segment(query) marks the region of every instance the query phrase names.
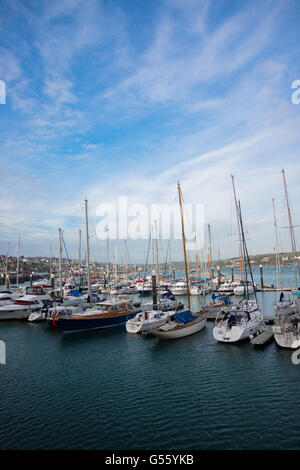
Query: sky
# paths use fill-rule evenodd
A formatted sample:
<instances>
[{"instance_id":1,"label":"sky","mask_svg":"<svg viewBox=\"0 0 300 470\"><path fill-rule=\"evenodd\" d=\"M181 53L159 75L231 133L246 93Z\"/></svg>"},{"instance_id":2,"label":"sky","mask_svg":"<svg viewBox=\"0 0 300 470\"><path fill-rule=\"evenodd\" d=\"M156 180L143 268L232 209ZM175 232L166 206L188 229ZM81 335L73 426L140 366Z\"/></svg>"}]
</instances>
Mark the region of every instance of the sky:
<instances>
[{"instance_id":1,"label":"sky","mask_svg":"<svg viewBox=\"0 0 300 470\"><path fill-rule=\"evenodd\" d=\"M299 0L234 1L186 0L39 0L2 0L0 6L0 79L6 84L6 104L0 104L0 252L5 253L9 242L10 255L16 255L18 238L21 234L21 252L27 256L49 255L51 244L54 255L58 246L58 227L62 228L70 257L76 256L78 245L78 229L84 229L84 199L88 199L91 241L94 259L106 260L106 242L97 238L97 225L102 222L99 204L118 204L118 196L127 196L129 205L174 204L177 200L177 181L180 181L185 203L203 205L204 218L199 240L207 247L207 223L211 226L214 253L220 251L221 257L237 256L236 225L230 174L235 176L236 191L241 204L250 253L268 253L274 250L274 235L272 197L275 201L282 250L289 250L287 223L281 169L285 169L294 224L299 220L300 198L299 182L300 159L300 105L292 102L293 82L300 79ZM127 240L131 262L145 262L148 240ZM118 261L124 256L124 241L111 240L111 250L118 249ZM181 259L181 247L174 242L173 258ZM300 230L295 227L296 240Z\"/></svg>"}]
</instances>

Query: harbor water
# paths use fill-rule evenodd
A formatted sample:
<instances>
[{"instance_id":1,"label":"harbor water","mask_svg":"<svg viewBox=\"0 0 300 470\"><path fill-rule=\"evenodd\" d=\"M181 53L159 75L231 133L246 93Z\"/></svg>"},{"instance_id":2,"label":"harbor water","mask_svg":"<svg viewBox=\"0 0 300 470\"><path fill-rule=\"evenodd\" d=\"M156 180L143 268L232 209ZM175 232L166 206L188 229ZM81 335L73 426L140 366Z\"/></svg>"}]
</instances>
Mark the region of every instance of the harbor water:
<instances>
[{"instance_id":1,"label":"harbor water","mask_svg":"<svg viewBox=\"0 0 300 470\"><path fill-rule=\"evenodd\" d=\"M124 326L89 332L64 335L44 322L9 321L0 323L0 339L6 343L6 365L0 365L0 449L101 449L114 450L165 449L300 449L300 414L299 385L300 367L292 363L290 350L280 349L274 342L262 349L256 349L248 342L233 344L216 343L212 335L213 323L209 322L204 330L192 336L172 341L163 341L156 338L127 334ZM276 292L258 293L261 306L265 314L272 314ZM265 282L269 284L274 270L265 270ZM193 298L194 308L199 299ZM293 282L287 273L287 281Z\"/></svg>"}]
</instances>

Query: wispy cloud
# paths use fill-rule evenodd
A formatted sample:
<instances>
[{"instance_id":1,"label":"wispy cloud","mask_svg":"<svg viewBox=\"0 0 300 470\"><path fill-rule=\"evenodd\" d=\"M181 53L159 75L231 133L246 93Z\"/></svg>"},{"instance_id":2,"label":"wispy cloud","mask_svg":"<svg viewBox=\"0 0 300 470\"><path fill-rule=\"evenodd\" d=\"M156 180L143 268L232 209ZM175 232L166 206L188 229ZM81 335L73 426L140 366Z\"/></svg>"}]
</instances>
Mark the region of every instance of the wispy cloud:
<instances>
[{"instance_id":1,"label":"wispy cloud","mask_svg":"<svg viewBox=\"0 0 300 470\"><path fill-rule=\"evenodd\" d=\"M82 200L88 196L93 214L99 202L117 200L118 194L127 194L132 202L175 202L177 178L181 180L186 201L205 203L206 219L214 227L216 240L224 244L224 233L229 233L232 216L230 173L236 174L239 193L249 226L255 234L252 238L253 249L268 251L268 240L272 238L271 196L282 201L281 166L286 167L296 215L298 208L299 192L297 183L298 157L299 109L290 101L290 83L299 77L295 58L299 52L297 26L300 5L295 1L245 2L240 5L195 0L154 2L142 8L137 1L129 11L122 2L108 3L96 0L66 0L31 4L12 0L2 3L8 21L0 23L0 78L7 82L7 105L0 107L2 179L0 220L3 240L21 230L28 239L27 246L32 252L37 245L30 242L31 238L45 240L55 235L59 223L70 236L82 219Z\"/></svg>"}]
</instances>

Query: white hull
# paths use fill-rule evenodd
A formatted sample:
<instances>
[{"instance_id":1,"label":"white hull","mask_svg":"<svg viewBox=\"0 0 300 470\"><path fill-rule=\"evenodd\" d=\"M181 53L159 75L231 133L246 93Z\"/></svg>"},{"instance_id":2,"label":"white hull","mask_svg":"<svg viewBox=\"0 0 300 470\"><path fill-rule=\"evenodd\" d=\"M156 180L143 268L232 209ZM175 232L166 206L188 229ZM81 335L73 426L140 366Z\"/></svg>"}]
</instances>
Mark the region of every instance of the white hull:
<instances>
[{"instance_id":1,"label":"white hull","mask_svg":"<svg viewBox=\"0 0 300 470\"><path fill-rule=\"evenodd\" d=\"M187 294L187 290L185 289L180 289L182 288L178 289L175 288L173 289L172 290L173 295L182 296Z\"/></svg>"},{"instance_id":2,"label":"white hull","mask_svg":"<svg viewBox=\"0 0 300 470\"><path fill-rule=\"evenodd\" d=\"M300 336L294 335L290 336L286 333L283 333L279 334L274 334L274 337L276 342L280 347L284 348L295 349L300 348Z\"/></svg>"},{"instance_id":3,"label":"white hull","mask_svg":"<svg viewBox=\"0 0 300 470\"><path fill-rule=\"evenodd\" d=\"M156 330L152 332L155 336L161 339L171 340L172 339L178 339L184 337L189 336L196 333L200 331L205 327L206 323L206 316L202 317L195 320L187 324L181 325L176 324L175 322L171 322ZM170 324L170 329L167 328Z\"/></svg>"},{"instance_id":4,"label":"white hull","mask_svg":"<svg viewBox=\"0 0 300 470\"><path fill-rule=\"evenodd\" d=\"M0 311L0 320L22 319L25 319L29 317L30 313L28 309L25 309L5 310L4 309Z\"/></svg>"},{"instance_id":5,"label":"white hull","mask_svg":"<svg viewBox=\"0 0 300 470\"><path fill-rule=\"evenodd\" d=\"M129 333L136 333L134 334L141 333L147 333L151 332L156 329L165 324L167 320L167 318L154 322L155 321L149 321L145 320L144 322L127 322L126 325L126 331Z\"/></svg>"},{"instance_id":6,"label":"white hull","mask_svg":"<svg viewBox=\"0 0 300 470\"><path fill-rule=\"evenodd\" d=\"M233 289L234 295L239 296L244 296L245 294L245 290L243 286L238 286ZM248 294L250 294L254 293L254 289L252 285L248 286Z\"/></svg>"},{"instance_id":7,"label":"white hull","mask_svg":"<svg viewBox=\"0 0 300 470\"><path fill-rule=\"evenodd\" d=\"M280 325L274 325L273 327L274 337L276 342L280 347L292 349L296 349L300 347L300 333L299 328L298 326L298 331L284 331L284 326Z\"/></svg>"},{"instance_id":8,"label":"white hull","mask_svg":"<svg viewBox=\"0 0 300 470\"><path fill-rule=\"evenodd\" d=\"M190 295L199 295L200 293L197 287L193 287L195 288L190 288Z\"/></svg>"},{"instance_id":9,"label":"white hull","mask_svg":"<svg viewBox=\"0 0 300 470\"><path fill-rule=\"evenodd\" d=\"M244 340L248 338L252 335L256 335L258 333L263 331L264 327L264 323L263 319L252 318L252 319L248 321L243 325L236 325L229 328L227 324L216 325L213 329L213 333L214 339L220 342L232 343Z\"/></svg>"},{"instance_id":10,"label":"white hull","mask_svg":"<svg viewBox=\"0 0 300 470\"><path fill-rule=\"evenodd\" d=\"M129 333L149 333L158 328L166 323L170 314L174 314L174 311L166 313L161 312L163 311L152 310L152 311L139 312L136 316L130 319L126 323L126 331Z\"/></svg>"}]
</instances>

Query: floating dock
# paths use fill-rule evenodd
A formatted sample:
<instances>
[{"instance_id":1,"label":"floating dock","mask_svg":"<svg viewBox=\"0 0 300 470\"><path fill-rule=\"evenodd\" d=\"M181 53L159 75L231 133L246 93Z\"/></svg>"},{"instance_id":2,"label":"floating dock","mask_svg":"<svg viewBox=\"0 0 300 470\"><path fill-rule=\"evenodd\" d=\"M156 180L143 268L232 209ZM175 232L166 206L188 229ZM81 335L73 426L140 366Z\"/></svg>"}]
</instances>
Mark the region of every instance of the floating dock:
<instances>
[{"instance_id":1,"label":"floating dock","mask_svg":"<svg viewBox=\"0 0 300 470\"><path fill-rule=\"evenodd\" d=\"M272 326L264 331L262 333L251 340L251 344L255 345L256 346L261 346L265 345L270 342L273 341L274 335Z\"/></svg>"}]
</instances>

